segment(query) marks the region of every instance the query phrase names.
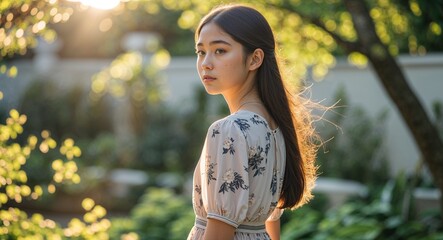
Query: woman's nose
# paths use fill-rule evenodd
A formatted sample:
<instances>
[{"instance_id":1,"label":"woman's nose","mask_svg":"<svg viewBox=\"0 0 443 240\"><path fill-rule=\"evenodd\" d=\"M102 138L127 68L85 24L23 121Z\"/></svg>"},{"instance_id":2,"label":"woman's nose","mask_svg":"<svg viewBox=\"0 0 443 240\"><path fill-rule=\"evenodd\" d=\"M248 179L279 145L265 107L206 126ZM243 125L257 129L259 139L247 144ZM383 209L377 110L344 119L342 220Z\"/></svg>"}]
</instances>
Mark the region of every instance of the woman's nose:
<instances>
[{"instance_id":1,"label":"woman's nose","mask_svg":"<svg viewBox=\"0 0 443 240\"><path fill-rule=\"evenodd\" d=\"M201 65L202 69L213 69L213 65L209 57L205 56L206 57L202 60Z\"/></svg>"}]
</instances>

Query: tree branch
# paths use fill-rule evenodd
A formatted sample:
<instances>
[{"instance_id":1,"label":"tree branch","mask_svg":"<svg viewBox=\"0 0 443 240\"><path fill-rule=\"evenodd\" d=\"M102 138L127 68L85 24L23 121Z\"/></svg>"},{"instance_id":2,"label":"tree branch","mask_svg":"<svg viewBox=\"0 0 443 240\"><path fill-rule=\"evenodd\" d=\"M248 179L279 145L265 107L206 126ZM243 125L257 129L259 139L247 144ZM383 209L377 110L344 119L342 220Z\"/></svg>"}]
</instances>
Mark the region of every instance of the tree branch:
<instances>
[{"instance_id":1,"label":"tree branch","mask_svg":"<svg viewBox=\"0 0 443 240\"><path fill-rule=\"evenodd\" d=\"M342 47L345 51L349 53L354 52L358 52L363 53L360 44L357 43L359 42L354 42L348 41L339 36L338 34L327 29L323 22L318 18L314 18L300 15L302 18L308 21L317 26L327 33L336 41L338 45Z\"/></svg>"}]
</instances>

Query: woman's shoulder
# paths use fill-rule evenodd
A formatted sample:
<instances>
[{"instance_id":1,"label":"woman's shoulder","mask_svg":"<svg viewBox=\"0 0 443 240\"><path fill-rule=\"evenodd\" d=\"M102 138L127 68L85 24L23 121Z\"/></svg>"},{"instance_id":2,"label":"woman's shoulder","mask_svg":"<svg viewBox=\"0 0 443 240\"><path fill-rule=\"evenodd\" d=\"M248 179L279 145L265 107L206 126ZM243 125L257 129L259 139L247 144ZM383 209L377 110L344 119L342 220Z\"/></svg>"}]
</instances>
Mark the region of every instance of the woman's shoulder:
<instances>
[{"instance_id":1,"label":"woman's shoulder","mask_svg":"<svg viewBox=\"0 0 443 240\"><path fill-rule=\"evenodd\" d=\"M253 112L245 110L242 110L223 118L216 121L211 125L210 129L215 129L219 131L240 131L244 133L252 129L257 130L260 128L264 129L268 129L268 124L264 118L257 114Z\"/></svg>"}]
</instances>

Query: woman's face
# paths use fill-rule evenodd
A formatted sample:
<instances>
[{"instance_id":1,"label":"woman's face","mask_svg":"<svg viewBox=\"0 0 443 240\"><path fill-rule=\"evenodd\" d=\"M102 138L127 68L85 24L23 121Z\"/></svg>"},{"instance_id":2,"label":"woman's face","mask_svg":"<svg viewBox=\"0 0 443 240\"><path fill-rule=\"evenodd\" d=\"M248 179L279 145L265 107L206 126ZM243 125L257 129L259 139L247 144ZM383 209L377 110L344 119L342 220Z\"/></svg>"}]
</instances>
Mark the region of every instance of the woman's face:
<instances>
[{"instance_id":1,"label":"woman's face","mask_svg":"<svg viewBox=\"0 0 443 240\"><path fill-rule=\"evenodd\" d=\"M231 36L226 33L214 23L208 23L202 28L196 44L197 62L197 69L201 80L206 90L210 94L236 94L241 90L249 75L249 70L247 66L242 45L234 40Z\"/></svg>"}]
</instances>

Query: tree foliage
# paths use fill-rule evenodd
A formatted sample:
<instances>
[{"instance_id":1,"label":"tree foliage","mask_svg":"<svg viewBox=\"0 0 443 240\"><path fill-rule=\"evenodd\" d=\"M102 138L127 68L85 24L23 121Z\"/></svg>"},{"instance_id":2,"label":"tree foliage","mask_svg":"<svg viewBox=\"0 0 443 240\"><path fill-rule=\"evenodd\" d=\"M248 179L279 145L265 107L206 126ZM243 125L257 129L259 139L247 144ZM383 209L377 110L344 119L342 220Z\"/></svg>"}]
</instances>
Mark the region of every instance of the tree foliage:
<instances>
[{"instance_id":1,"label":"tree foliage","mask_svg":"<svg viewBox=\"0 0 443 240\"><path fill-rule=\"evenodd\" d=\"M48 24L55 23L64 22L68 20L73 12L73 8L64 7L57 1L52 0L44 1L20 0L16 1L2 1L0 4L0 60L6 57L10 57L16 54L25 54L28 48L36 47L38 36L48 41L53 41L56 37L55 31L47 27Z\"/></svg>"},{"instance_id":2,"label":"tree foliage","mask_svg":"<svg viewBox=\"0 0 443 240\"><path fill-rule=\"evenodd\" d=\"M9 0L0 1L0 74L6 74L10 77L15 77L18 72L17 67L6 64L7 59L17 55L25 55L30 48L36 47L39 37L51 43L56 39L56 33L53 29L46 27L51 23L58 23L65 22L69 19L73 12L72 8L59 3L57 0L41 0L37 1L29 0L19 0L15 1ZM0 88L0 101L3 96Z\"/></svg>"},{"instance_id":3,"label":"tree foliage","mask_svg":"<svg viewBox=\"0 0 443 240\"><path fill-rule=\"evenodd\" d=\"M104 218L106 214L106 210L91 199L85 199L82 204L83 208L86 212L82 220L75 218L70 221L67 227L63 228L53 220L45 219L40 213L29 216L18 207L11 207L22 203L25 199L37 200L45 193L53 194L60 184L75 184L80 182L80 177L77 173L78 168L75 159L81 156L81 150L74 143L73 139L65 139L59 148L60 158L53 160L51 166L53 171L52 180L46 185L36 185L32 186L28 184L28 176L23 167L30 159L31 151L39 151L46 153L57 149L57 143L50 135L49 131L43 130L40 138L33 135L27 136L27 140L23 143L16 140L23 131L24 125L28 118L13 108L9 114L5 124L0 124L0 232L1 239L55 239L70 238L93 239L108 239L107 230L110 226L110 221ZM5 58L9 58L17 54L26 54L27 49L35 46L39 37L43 38L48 41L54 40L56 36L55 32L46 26L50 23L67 22L74 9L64 7L54 0L42 1L23 0L19 1L0 1L0 74L6 74L10 77L16 77L18 69L13 66L6 65ZM0 101L2 95L0 90Z\"/></svg>"},{"instance_id":4,"label":"tree foliage","mask_svg":"<svg viewBox=\"0 0 443 240\"><path fill-rule=\"evenodd\" d=\"M313 66L313 76L317 79L324 77L330 67L335 65L335 56L346 52L340 45L344 44L354 49L358 38L350 12L346 9L342 1L336 0L319 0L313 1L291 0L275 0L273 1L241 1L255 7L263 13L275 31L277 40L281 48L280 55L291 67L290 76L297 77L305 76L309 67ZM442 36L443 18L441 1L426 1L412 0L408 1L392 0L379 0L375 1L367 1L370 8L370 14L375 24L377 33L392 55L396 55L403 52L422 55L426 53L428 48L432 51L439 51L443 50ZM192 29L196 27L202 16L209 12L211 8L220 4L218 0L210 0L203 3L197 0L185 1L176 1L158 0L147 3L139 2L146 5L160 4L166 8L182 12L181 16L178 21L178 25L183 28ZM363 66L367 63L367 58L355 49L347 56L351 63ZM226 1L233 3L237 1Z\"/></svg>"}]
</instances>

